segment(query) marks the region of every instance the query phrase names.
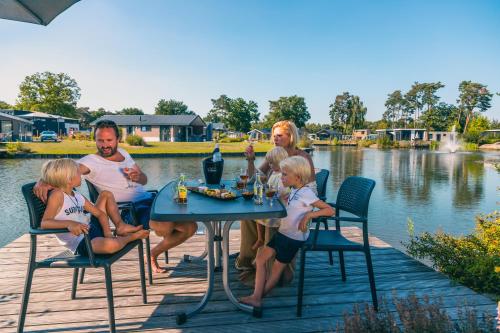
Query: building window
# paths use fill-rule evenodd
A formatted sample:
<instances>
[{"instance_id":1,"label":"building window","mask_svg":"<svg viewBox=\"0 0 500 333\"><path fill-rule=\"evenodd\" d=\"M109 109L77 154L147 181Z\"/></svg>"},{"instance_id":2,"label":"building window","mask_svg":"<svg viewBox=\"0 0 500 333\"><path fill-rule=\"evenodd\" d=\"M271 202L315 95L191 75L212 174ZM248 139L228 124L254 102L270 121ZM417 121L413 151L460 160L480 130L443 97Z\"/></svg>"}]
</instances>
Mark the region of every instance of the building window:
<instances>
[{"instance_id":1,"label":"building window","mask_svg":"<svg viewBox=\"0 0 500 333\"><path fill-rule=\"evenodd\" d=\"M142 126L141 129L142 132L150 132L151 130L151 126Z\"/></svg>"}]
</instances>

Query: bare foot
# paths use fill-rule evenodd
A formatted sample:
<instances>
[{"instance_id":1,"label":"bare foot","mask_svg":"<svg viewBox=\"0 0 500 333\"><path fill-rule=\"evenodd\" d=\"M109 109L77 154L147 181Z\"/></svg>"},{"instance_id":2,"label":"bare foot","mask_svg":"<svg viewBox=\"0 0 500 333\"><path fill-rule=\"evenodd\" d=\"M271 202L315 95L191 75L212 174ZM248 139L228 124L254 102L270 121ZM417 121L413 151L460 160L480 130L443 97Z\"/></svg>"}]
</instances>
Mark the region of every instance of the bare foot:
<instances>
[{"instance_id":1,"label":"bare foot","mask_svg":"<svg viewBox=\"0 0 500 333\"><path fill-rule=\"evenodd\" d=\"M136 226L131 225L123 222L116 228L116 234L120 236L125 236L132 233L142 230L143 226L142 225Z\"/></svg>"},{"instance_id":2,"label":"bare foot","mask_svg":"<svg viewBox=\"0 0 500 333\"><path fill-rule=\"evenodd\" d=\"M239 298L239 302L245 304L250 305L254 307L261 307L262 303L261 300L256 299L253 295L248 296Z\"/></svg>"},{"instance_id":3,"label":"bare foot","mask_svg":"<svg viewBox=\"0 0 500 333\"><path fill-rule=\"evenodd\" d=\"M132 240L143 239L147 238L149 235L149 230L142 230L142 229L140 230L135 232L131 234L130 235Z\"/></svg>"},{"instance_id":4,"label":"bare foot","mask_svg":"<svg viewBox=\"0 0 500 333\"><path fill-rule=\"evenodd\" d=\"M257 241L253 244L252 249L253 250L255 251L256 250L262 246L264 245L264 241L261 239L257 239Z\"/></svg>"},{"instance_id":5,"label":"bare foot","mask_svg":"<svg viewBox=\"0 0 500 333\"><path fill-rule=\"evenodd\" d=\"M156 273L165 273L168 271L164 268L161 268L158 263L156 258L152 256L151 257L151 267L153 272Z\"/></svg>"}]
</instances>

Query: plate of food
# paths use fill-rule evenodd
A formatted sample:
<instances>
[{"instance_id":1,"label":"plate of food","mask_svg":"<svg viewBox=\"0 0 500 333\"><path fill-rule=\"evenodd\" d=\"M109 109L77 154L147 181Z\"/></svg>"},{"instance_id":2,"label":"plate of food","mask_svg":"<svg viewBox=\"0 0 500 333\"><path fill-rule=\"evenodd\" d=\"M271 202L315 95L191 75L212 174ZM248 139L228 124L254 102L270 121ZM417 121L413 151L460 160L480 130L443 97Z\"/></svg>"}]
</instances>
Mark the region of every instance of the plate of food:
<instances>
[{"instance_id":1,"label":"plate of food","mask_svg":"<svg viewBox=\"0 0 500 333\"><path fill-rule=\"evenodd\" d=\"M211 189L205 186L200 186L198 187L187 187L189 191L209 197L216 199L223 200L232 200L237 198L241 196L238 192L230 191L232 190L222 189Z\"/></svg>"}]
</instances>

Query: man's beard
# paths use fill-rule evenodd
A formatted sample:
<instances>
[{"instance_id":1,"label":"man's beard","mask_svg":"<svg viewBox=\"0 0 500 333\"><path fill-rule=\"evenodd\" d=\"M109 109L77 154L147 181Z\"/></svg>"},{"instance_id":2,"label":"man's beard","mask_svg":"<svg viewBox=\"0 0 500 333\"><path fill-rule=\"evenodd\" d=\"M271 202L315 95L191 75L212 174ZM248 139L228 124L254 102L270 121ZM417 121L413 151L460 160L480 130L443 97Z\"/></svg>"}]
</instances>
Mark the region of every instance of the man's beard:
<instances>
[{"instance_id":1,"label":"man's beard","mask_svg":"<svg viewBox=\"0 0 500 333\"><path fill-rule=\"evenodd\" d=\"M98 147L99 156L100 154L103 157L109 157L114 155L117 151L117 146L113 147L108 147L106 148L110 148L109 152L105 152L103 148Z\"/></svg>"}]
</instances>

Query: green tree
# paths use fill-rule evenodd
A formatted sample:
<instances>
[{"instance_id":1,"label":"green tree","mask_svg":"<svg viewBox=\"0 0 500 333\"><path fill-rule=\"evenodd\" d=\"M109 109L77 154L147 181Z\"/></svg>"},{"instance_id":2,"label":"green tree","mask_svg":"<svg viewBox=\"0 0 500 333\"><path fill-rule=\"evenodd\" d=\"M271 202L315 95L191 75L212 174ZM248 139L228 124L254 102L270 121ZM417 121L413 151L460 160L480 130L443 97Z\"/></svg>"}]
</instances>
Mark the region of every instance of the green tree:
<instances>
[{"instance_id":1,"label":"green tree","mask_svg":"<svg viewBox=\"0 0 500 333\"><path fill-rule=\"evenodd\" d=\"M312 134L317 132L323 129L330 129L330 124L311 123L306 123L305 128L307 132Z\"/></svg>"},{"instance_id":2,"label":"green tree","mask_svg":"<svg viewBox=\"0 0 500 333\"><path fill-rule=\"evenodd\" d=\"M479 143L482 133L486 130L490 129L491 125L490 121L484 116L477 114L470 122L469 126L466 133L464 135L464 139L468 142Z\"/></svg>"},{"instance_id":3,"label":"green tree","mask_svg":"<svg viewBox=\"0 0 500 333\"><path fill-rule=\"evenodd\" d=\"M251 129L252 124L256 123L259 119L258 107L257 103L251 100L247 102L242 98L235 99L231 99L229 103L229 109L227 113L226 119L226 124L229 129L246 133Z\"/></svg>"},{"instance_id":4,"label":"green tree","mask_svg":"<svg viewBox=\"0 0 500 333\"><path fill-rule=\"evenodd\" d=\"M195 115L195 112L189 110L187 105L186 105L181 101L171 99L169 100L161 99L158 103L155 109L155 114L158 115Z\"/></svg>"},{"instance_id":5,"label":"green tree","mask_svg":"<svg viewBox=\"0 0 500 333\"><path fill-rule=\"evenodd\" d=\"M484 112L491 107L491 101L493 94L490 93L486 85L469 81L462 81L459 85L459 90L460 94L457 100L459 111L458 118L457 120L459 124L463 129L462 133L466 133L468 125L473 118L476 112Z\"/></svg>"},{"instance_id":6,"label":"green tree","mask_svg":"<svg viewBox=\"0 0 500 333\"><path fill-rule=\"evenodd\" d=\"M11 105L6 102L5 102L1 100L0 101L0 109L4 109L8 110L14 108Z\"/></svg>"},{"instance_id":7,"label":"green tree","mask_svg":"<svg viewBox=\"0 0 500 333\"><path fill-rule=\"evenodd\" d=\"M424 95L424 84L418 83L420 82L415 82L410 89L405 95L406 105L406 112L408 116L412 115L414 116L413 125L415 128L422 109L424 105L423 97Z\"/></svg>"},{"instance_id":8,"label":"green tree","mask_svg":"<svg viewBox=\"0 0 500 333\"><path fill-rule=\"evenodd\" d=\"M21 84L16 107L20 109L43 112L68 117L77 117L76 108L77 101L80 97L80 89L74 79L64 73L58 73L44 72L26 76L24 80Z\"/></svg>"},{"instance_id":9,"label":"green tree","mask_svg":"<svg viewBox=\"0 0 500 333\"><path fill-rule=\"evenodd\" d=\"M438 131L446 131L450 129L453 125L455 121L456 117L458 113L458 108L454 105L441 102L437 105L426 111L422 114L421 118L426 128Z\"/></svg>"},{"instance_id":10,"label":"green tree","mask_svg":"<svg viewBox=\"0 0 500 333\"><path fill-rule=\"evenodd\" d=\"M276 101L269 101L270 105L270 111L265 117L264 121L267 127L271 127L275 123L279 121L288 120L294 122L297 127L300 128L304 127L305 123L311 118L310 114L308 111L304 98L295 95L293 96L285 97L281 97Z\"/></svg>"},{"instance_id":11,"label":"green tree","mask_svg":"<svg viewBox=\"0 0 500 333\"><path fill-rule=\"evenodd\" d=\"M105 115L111 115L115 113L108 111L107 111L103 108L102 107L97 110L91 112L89 107L80 107L76 109L77 117L79 120L82 129L83 128L91 128L90 123L91 123L96 120Z\"/></svg>"},{"instance_id":12,"label":"green tree","mask_svg":"<svg viewBox=\"0 0 500 333\"><path fill-rule=\"evenodd\" d=\"M117 112L118 115L144 115L144 113L141 109L133 107L128 107L130 108L124 108L120 111Z\"/></svg>"},{"instance_id":13,"label":"green tree","mask_svg":"<svg viewBox=\"0 0 500 333\"><path fill-rule=\"evenodd\" d=\"M216 99L211 99L213 106L204 119L206 122L223 123L227 125L227 119L230 107L231 107L231 99L226 95L222 95Z\"/></svg>"},{"instance_id":14,"label":"green tree","mask_svg":"<svg viewBox=\"0 0 500 333\"><path fill-rule=\"evenodd\" d=\"M330 105L330 112L329 110L332 128L340 130L345 134L352 133L353 130L364 126L367 109L363 104L363 103L358 96L352 95L345 91L342 95L337 95L334 103Z\"/></svg>"},{"instance_id":15,"label":"green tree","mask_svg":"<svg viewBox=\"0 0 500 333\"><path fill-rule=\"evenodd\" d=\"M383 115L383 119L393 128L403 126L406 128L407 121L405 113L407 106L406 100L399 89L389 94L385 104L386 110Z\"/></svg>"}]
</instances>

